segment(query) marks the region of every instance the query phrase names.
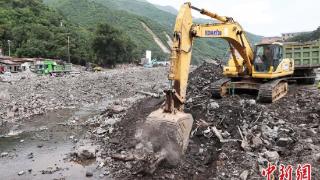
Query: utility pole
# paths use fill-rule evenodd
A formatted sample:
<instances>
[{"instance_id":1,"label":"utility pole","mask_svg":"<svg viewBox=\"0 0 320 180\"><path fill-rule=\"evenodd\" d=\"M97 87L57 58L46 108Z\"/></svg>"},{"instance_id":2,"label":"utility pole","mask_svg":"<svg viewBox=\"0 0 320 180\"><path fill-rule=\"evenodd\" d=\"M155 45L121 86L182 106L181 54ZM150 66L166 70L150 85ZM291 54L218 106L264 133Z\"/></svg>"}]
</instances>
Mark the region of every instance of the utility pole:
<instances>
[{"instance_id":1,"label":"utility pole","mask_svg":"<svg viewBox=\"0 0 320 180\"><path fill-rule=\"evenodd\" d=\"M70 37L68 35L68 63L70 63Z\"/></svg>"},{"instance_id":2,"label":"utility pole","mask_svg":"<svg viewBox=\"0 0 320 180\"><path fill-rule=\"evenodd\" d=\"M11 55L11 40L8 40L9 54L9 58Z\"/></svg>"}]
</instances>

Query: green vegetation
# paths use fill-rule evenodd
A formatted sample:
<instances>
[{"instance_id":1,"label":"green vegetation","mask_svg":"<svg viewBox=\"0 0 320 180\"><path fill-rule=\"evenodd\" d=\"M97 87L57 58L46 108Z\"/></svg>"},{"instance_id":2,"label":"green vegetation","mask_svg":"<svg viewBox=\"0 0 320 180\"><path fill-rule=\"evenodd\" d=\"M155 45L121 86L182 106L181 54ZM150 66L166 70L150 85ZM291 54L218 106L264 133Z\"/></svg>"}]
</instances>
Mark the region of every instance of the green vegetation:
<instances>
[{"instance_id":1,"label":"green vegetation","mask_svg":"<svg viewBox=\"0 0 320 180\"><path fill-rule=\"evenodd\" d=\"M95 63L105 66L109 66L114 67L117 63L121 63L132 62L135 58L136 55L134 53L135 48L136 48L134 43L126 36L119 31L115 29L107 24L102 24L98 26L96 34L93 41L93 50L95 53L97 57L97 62Z\"/></svg>"},{"instance_id":2,"label":"green vegetation","mask_svg":"<svg viewBox=\"0 0 320 180\"><path fill-rule=\"evenodd\" d=\"M4 50L5 54L8 54L8 40L11 40L11 54L20 57L40 57L68 59L67 48L67 38L69 35L71 40L70 49L72 55L71 58L72 62L83 64L86 59L91 59L90 53L86 52L89 47L85 42L89 33L84 29L73 25L68 22L58 13L50 9L39 0L2 0L0 3L0 45Z\"/></svg>"},{"instance_id":3,"label":"green vegetation","mask_svg":"<svg viewBox=\"0 0 320 180\"><path fill-rule=\"evenodd\" d=\"M111 7L106 7L98 3L92 1L86 0L52 0L47 2L50 6L55 8L62 14L70 21L92 31L95 31L95 28L101 23L106 23L121 31L122 33L127 35L137 46L136 52L140 54L141 58L147 49L153 51L153 56L159 59L163 59L167 57L166 56L159 47L154 41L152 36L143 28L141 22L143 22L150 27L153 31L164 43L168 40L163 33L165 30L165 28L159 24L147 18L128 13L127 11L115 10Z\"/></svg>"},{"instance_id":4,"label":"green vegetation","mask_svg":"<svg viewBox=\"0 0 320 180\"><path fill-rule=\"evenodd\" d=\"M146 23L153 32L159 37L162 42L166 45L167 39L166 35L171 36L176 17L177 11L174 11L167 7L158 7L143 0L91 0L90 2L87 0L81 0L77 1L73 0L68 1L66 0L46 0L45 2L51 6L56 8L71 21L91 28L99 22L103 21L126 33L131 38L135 44L137 44L138 51L142 57L142 55L146 49L152 50L157 59L167 59L168 55L165 55L141 25L141 21ZM228 46L226 42L222 40L212 39L197 39L193 48L193 54L192 61L196 64L206 59L225 58L228 50ZM261 37L248 33L248 36L252 43L260 42ZM204 21L208 23L208 19L196 19L195 21L200 23Z\"/></svg>"},{"instance_id":5,"label":"green vegetation","mask_svg":"<svg viewBox=\"0 0 320 180\"><path fill-rule=\"evenodd\" d=\"M162 25L166 33L171 36L175 21L176 15L178 11L173 9L172 7L161 7L151 4L146 1L142 0L92 0L110 8L114 9L118 9L126 11L143 17L147 17L152 20ZM202 61L208 59L216 59L214 58L224 59L227 57L228 51L228 44L224 40L216 39L197 39L193 48L193 52L192 59L193 63L197 64ZM247 32L248 39L254 44L261 41L262 37ZM203 19L197 18L193 21L196 23L208 23L213 21L209 19ZM166 35L158 32L157 34L163 42L166 42L166 38L161 36ZM155 32L159 27L159 25L155 26L151 26L154 24L147 24Z\"/></svg>"},{"instance_id":6,"label":"green vegetation","mask_svg":"<svg viewBox=\"0 0 320 180\"><path fill-rule=\"evenodd\" d=\"M144 56L145 50L152 50L154 58L161 60L168 60L169 55L162 52L160 48L155 42L152 36L142 27L142 22L146 24L159 38L165 45L169 48L167 35L171 36L173 27L175 20L177 11L169 7L158 7L143 0L43 0L50 7L46 7L41 0L0 0L0 46L8 55L8 40L11 40L11 54L21 57L35 57L56 58L66 60L68 59L67 46L67 38L70 37L70 46L71 62L78 64L84 64L88 61L95 62L101 65L112 65L116 62L130 62L134 59L137 60ZM196 39L193 51L193 63L196 64L206 59L223 58L226 56L228 47L226 42L222 40L204 39ZM114 33L101 35L102 32L100 24L102 24ZM249 38L253 42L259 41L261 37L249 34ZM108 38L115 38L116 42L108 43L101 43ZM97 44L110 48L99 49ZM208 21L206 20L196 19L197 22ZM102 52L106 52L109 51L104 56ZM111 44L117 46L112 48ZM125 53L119 56L118 53Z\"/></svg>"},{"instance_id":7,"label":"green vegetation","mask_svg":"<svg viewBox=\"0 0 320 180\"><path fill-rule=\"evenodd\" d=\"M319 26L316 30L308 33L304 33L289 39L287 40L290 41L294 41L301 42L299 41L304 42L308 41L319 40L320 38L320 28Z\"/></svg>"}]
</instances>

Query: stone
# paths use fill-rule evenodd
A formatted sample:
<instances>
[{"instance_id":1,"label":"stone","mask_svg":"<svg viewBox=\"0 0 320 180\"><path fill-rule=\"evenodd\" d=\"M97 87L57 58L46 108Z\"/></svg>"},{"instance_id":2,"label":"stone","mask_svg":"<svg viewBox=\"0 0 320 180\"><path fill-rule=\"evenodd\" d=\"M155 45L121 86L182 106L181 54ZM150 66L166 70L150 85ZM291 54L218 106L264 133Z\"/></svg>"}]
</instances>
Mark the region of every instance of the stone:
<instances>
[{"instance_id":1,"label":"stone","mask_svg":"<svg viewBox=\"0 0 320 180\"><path fill-rule=\"evenodd\" d=\"M258 157L258 162L259 164L264 166L268 164L268 160L264 158L261 156Z\"/></svg>"},{"instance_id":2,"label":"stone","mask_svg":"<svg viewBox=\"0 0 320 180\"><path fill-rule=\"evenodd\" d=\"M313 160L314 158L315 163L320 164L320 153L316 153L318 154L313 155Z\"/></svg>"},{"instance_id":3,"label":"stone","mask_svg":"<svg viewBox=\"0 0 320 180\"><path fill-rule=\"evenodd\" d=\"M249 105L255 105L256 104L256 100L252 99L251 99L247 101Z\"/></svg>"},{"instance_id":4,"label":"stone","mask_svg":"<svg viewBox=\"0 0 320 180\"><path fill-rule=\"evenodd\" d=\"M41 144L37 145L38 148L42 148L43 146L43 144Z\"/></svg>"},{"instance_id":5,"label":"stone","mask_svg":"<svg viewBox=\"0 0 320 180\"><path fill-rule=\"evenodd\" d=\"M131 169L132 167L131 163L129 162L128 161L125 165L125 166L127 169Z\"/></svg>"},{"instance_id":6,"label":"stone","mask_svg":"<svg viewBox=\"0 0 320 180\"><path fill-rule=\"evenodd\" d=\"M89 159L94 159L96 156L96 148L88 145L83 145L85 146L81 146L77 148L76 153L77 157L84 160Z\"/></svg>"},{"instance_id":7,"label":"stone","mask_svg":"<svg viewBox=\"0 0 320 180\"><path fill-rule=\"evenodd\" d=\"M312 138L308 138L306 139L300 139L299 141L303 143L313 143L313 142Z\"/></svg>"},{"instance_id":8,"label":"stone","mask_svg":"<svg viewBox=\"0 0 320 180\"><path fill-rule=\"evenodd\" d=\"M186 102L187 103L192 103L193 102L193 98L188 98Z\"/></svg>"},{"instance_id":9,"label":"stone","mask_svg":"<svg viewBox=\"0 0 320 180\"><path fill-rule=\"evenodd\" d=\"M278 138L280 139L276 142L277 146L284 147L288 146L289 145L294 141L289 137L285 138L283 136L282 138Z\"/></svg>"},{"instance_id":10,"label":"stone","mask_svg":"<svg viewBox=\"0 0 320 180\"><path fill-rule=\"evenodd\" d=\"M203 148L199 148L199 154L203 154L204 150Z\"/></svg>"},{"instance_id":11,"label":"stone","mask_svg":"<svg viewBox=\"0 0 320 180\"><path fill-rule=\"evenodd\" d=\"M98 165L98 168L102 168L105 164L106 163L102 162Z\"/></svg>"},{"instance_id":12,"label":"stone","mask_svg":"<svg viewBox=\"0 0 320 180\"><path fill-rule=\"evenodd\" d=\"M226 139L230 137L230 133L227 131L225 131L221 133L222 137Z\"/></svg>"},{"instance_id":13,"label":"stone","mask_svg":"<svg viewBox=\"0 0 320 180\"><path fill-rule=\"evenodd\" d=\"M249 144L246 140L243 140L241 143L241 148L242 146L243 150L247 151L251 151L251 148Z\"/></svg>"},{"instance_id":14,"label":"stone","mask_svg":"<svg viewBox=\"0 0 320 180\"><path fill-rule=\"evenodd\" d=\"M96 130L96 132L98 135L102 135L106 133L108 131L100 127L99 126Z\"/></svg>"},{"instance_id":15,"label":"stone","mask_svg":"<svg viewBox=\"0 0 320 180\"><path fill-rule=\"evenodd\" d=\"M247 180L249 173L249 172L250 171L247 170L243 171L240 175L240 180Z\"/></svg>"},{"instance_id":16,"label":"stone","mask_svg":"<svg viewBox=\"0 0 320 180\"><path fill-rule=\"evenodd\" d=\"M280 119L277 123L277 124L282 125L286 124L286 122L284 120Z\"/></svg>"},{"instance_id":17,"label":"stone","mask_svg":"<svg viewBox=\"0 0 320 180\"><path fill-rule=\"evenodd\" d=\"M209 104L209 108L212 109L218 109L220 107L218 103L216 102L212 102Z\"/></svg>"},{"instance_id":18,"label":"stone","mask_svg":"<svg viewBox=\"0 0 320 180\"><path fill-rule=\"evenodd\" d=\"M33 153L31 153L27 155L28 160L29 159L32 159L34 157Z\"/></svg>"},{"instance_id":19,"label":"stone","mask_svg":"<svg viewBox=\"0 0 320 180\"><path fill-rule=\"evenodd\" d=\"M1 157L5 157L8 156L9 153L7 152L2 152L1 155Z\"/></svg>"},{"instance_id":20,"label":"stone","mask_svg":"<svg viewBox=\"0 0 320 180\"><path fill-rule=\"evenodd\" d=\"M264 154L264 155L266 158L267 159L271 162L275 162L279 161L280 156L279 156L278 152L274 151L266 151Z\"/></svg>"},{"instance_id":21,"label":"stone","mask_svg":"<svg viewBox=\"0 0 320 180\"><path fill-rule=\"evenodd\" d=\"M261 146L262 144L263 146L263 143L260 137L258 136L254 136L252 139L252 147L257 148Z\"/></svg>"},{"instance_id":22,"label":"stone","mask_svg":"<svg viewBox=\"0 0 320 180\"><path fill-rule=\"evenodd\" d=\"M117 138L111 138L109 141L110 143L115 144L119 144L120 142L121 141Z\"/></svg>"},{"instance_id":23,"label":"stone","mask_svg":"<svg viewBox=\"0 0 320 180\"><path fill-rule=\"evenodd\" d=\"M278 130L279 128L275 126L272 130L269 126L265 125L262 125L261 127L262 137L267 138L265 139L273 138L273 139L278 137Z\"/></svg>"},{"instance_id":24,"label":"stone","mask_svg":"<svg viewBox=\"0 0 320 180\"><path fill-rule=\"evenodd\" d=\"M315 129L313 128L311 128L306 131L307 136L310 136L311 137L316 135L317 133Z\"/></svg>"},{"instance_id":25,"label":"stone","mask_svg":"<svg viewBox=\"0 0 320 180\"><path fill-rule=\"evenodd\" d=\"M25 174L25 171L22 171L18 172L18 175L20 176Z\"/></svg>"},{"instance_id":26,"label":"stone","mask_svg":"<svg viewBox=\"0 0 320 180\"><path fill-rule=\"evenodd\" d=\"M94 174L90 171L87 171L86 173L86 177L92 177L93 175Z\"/></svg>"}]
</instances>

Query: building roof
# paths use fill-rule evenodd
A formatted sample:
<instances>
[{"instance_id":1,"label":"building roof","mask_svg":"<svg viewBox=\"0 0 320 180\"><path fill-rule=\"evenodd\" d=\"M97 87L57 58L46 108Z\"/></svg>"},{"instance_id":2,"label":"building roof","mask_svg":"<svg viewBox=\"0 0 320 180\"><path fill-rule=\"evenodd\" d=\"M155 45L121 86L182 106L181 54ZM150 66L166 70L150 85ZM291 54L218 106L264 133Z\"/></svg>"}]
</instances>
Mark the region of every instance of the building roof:
<instances>
[{"instance_id":1,"label":"building roof","mask_svg":"<svg viewBox=\"0 0 320 180\"><path fill-rule=\"evenodd\" d=\"M279 41L282 41L282 38L280 37L264 37L261 39L261 43L271 43Z\"/></svg>"},{"instance_id":2,"label":"building roof","mask_svg":"<svg viewBox=\"0 0 320 180\"><path fill-rule=\"evenodd\" d=\"M286 33L282 33L282 35L294 34L295 35L305 33L309 33L313 31L303 31L301 32L292 32Z\"/></svg>"}]
</instances>

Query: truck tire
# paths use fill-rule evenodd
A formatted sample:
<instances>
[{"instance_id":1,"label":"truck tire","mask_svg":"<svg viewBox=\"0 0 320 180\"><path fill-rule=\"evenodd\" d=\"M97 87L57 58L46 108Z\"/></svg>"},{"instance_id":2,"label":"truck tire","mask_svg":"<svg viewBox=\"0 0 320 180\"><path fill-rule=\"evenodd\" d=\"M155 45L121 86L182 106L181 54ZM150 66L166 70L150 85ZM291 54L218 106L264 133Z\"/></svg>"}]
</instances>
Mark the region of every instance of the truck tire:
<instances>
[{"instance_id":1,"label":"truck tire","mask_svg":"<svg viewBox=\"0 0 320 180\"><path fill-rule=\"evenodd\" d=\"M315 84L315 78L316 74L314 70L312 69L307 69L303 71L300 71L299 75L298 73L298 78L299 76L302 77L307 77L305 78L297 79L297 83L303 85L311 85ZM308 77L312 77L313 78L308 78Z\"/></svg>"}]
</instances>

